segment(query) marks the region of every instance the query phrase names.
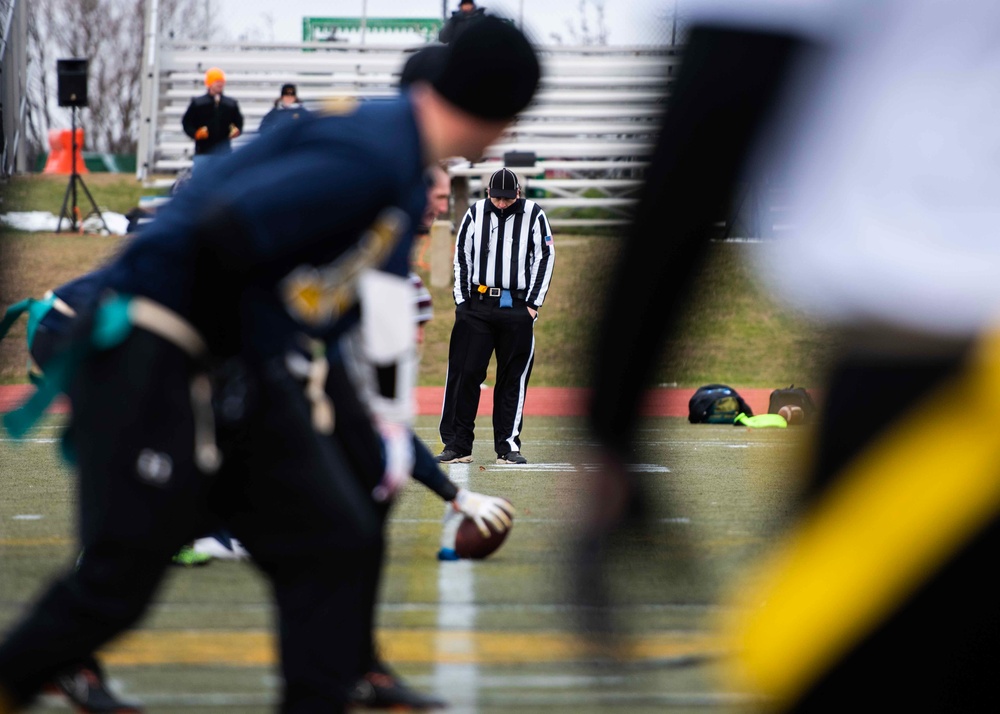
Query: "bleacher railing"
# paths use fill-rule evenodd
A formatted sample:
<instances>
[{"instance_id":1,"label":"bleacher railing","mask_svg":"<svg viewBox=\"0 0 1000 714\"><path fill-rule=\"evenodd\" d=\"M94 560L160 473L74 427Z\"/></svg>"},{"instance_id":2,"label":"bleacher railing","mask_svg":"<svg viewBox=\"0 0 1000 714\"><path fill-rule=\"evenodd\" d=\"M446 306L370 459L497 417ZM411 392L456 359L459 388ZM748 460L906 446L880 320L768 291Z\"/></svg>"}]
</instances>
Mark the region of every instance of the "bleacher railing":
<instances>
[{"instance_id":1,"label":"bleacher railing","mask_svg":"<svg viewBox=\"0 0 1000 714\"><path fill-rule=\"evenodd\" d=\"M667 48L604 46L547 46L540 48L544 76L537 98L482 157L451 166L452 176L466 182L456 197L456 213L464 212L464 203L481 197L482 181L512 152L535 155L535 164L515 169L521 176L524 189L542 202L555 225L612 225L627 222L652 148L666 98L670 69L679 62L679 54ZM204 92L203 72L214 65L227 71L226 93L238 100L245 118L244 141L251 140L261 119L272 107L282 83L296 83L299 95L307 104L337 95L364 98L390 96L396 92L399 72L415 46L366 44L362 46L325 43L219 43L164 41L147 44L147 67L143 80L143 114L136 173L146 182L169 182L175 174L192 164L193 142L182 131L181 118L191 98Z\"/></svg>"}]
</instances>

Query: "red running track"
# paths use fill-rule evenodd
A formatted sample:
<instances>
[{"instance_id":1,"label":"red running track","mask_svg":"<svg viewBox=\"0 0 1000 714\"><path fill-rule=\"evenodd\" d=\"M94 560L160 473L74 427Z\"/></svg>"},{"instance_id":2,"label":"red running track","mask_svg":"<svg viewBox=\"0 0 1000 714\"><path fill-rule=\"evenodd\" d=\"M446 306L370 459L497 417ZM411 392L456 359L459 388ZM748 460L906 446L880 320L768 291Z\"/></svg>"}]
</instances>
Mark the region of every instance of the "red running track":
<instances>
[{"instance_id":1,"label":"red running track","mask_svg":"<svg viewBox=\"0 0 1000 714\"><path fill-rule=\"evenodd\" d=\"M588 390L583 388L529 387L525 403L525 416L581 416L585 413ZM688 402L695 390L690 388L658 388L649 390L643 413L648 416L671 416L686 417L688 413ZM416 391L417 411L418 415L440 415L444 387L418 387ZM33 388L29 385L0 386L0 412L10 411L27 398ZM755 414L766 413L771 389L755 389L735 388L747 402ZM491 415L493 406L492 389L483 389L479 409L479 415ZM66 410L66 400L57 400L49 411L63 414Z\"/></svg>"}]
</instances>

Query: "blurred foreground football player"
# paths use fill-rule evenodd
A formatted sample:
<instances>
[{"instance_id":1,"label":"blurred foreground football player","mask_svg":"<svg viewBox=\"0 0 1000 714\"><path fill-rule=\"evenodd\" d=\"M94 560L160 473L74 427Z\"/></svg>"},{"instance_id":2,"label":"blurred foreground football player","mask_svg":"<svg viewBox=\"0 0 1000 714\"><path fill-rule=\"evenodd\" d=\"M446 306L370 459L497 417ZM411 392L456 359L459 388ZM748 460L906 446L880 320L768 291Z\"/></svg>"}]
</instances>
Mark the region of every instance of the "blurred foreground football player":
<instances>
[{"instance_id":1,"label":"blurred foreground football player","mask_svg":"<svg viewBox=\"0 0 1000 714\"><path fill-rule=\"evenodd\" d=\"M369 288L387 296L409 290L407 227L419 221L426 199L424 167L449 155L477 156L532 98L540 73L531 43L511 24L488 18L449 47L449 57L432 81L416 83L404 97L346 107L337 115L307 118L261 138L197 173L109 266L102 299L83 317L72 345L49 371L52 387L4 420L14 434L24 433L52 390L67 386L74 417L67 446L80 470L80 539L89 557L54 582L0 644L0 711L28 704L45 681L68 662L78 661L130 626L144 613L174 552L197 535L221 523L238 537L270 580L275 593L284 684L281 709L286 712L342 711L361 670L363 565L382 544L376 509L334 442L314 429L314 412L285 366L284 357L303 329L319 337ZM381 336L377 356L386 369L412 344L412 319L407 330ZM373 489L379 500L389 500L405 482L409 473L397 463L387 468ZM403 433L411 416L402 408L379 428L390 435ZM391 398L402 393L393 378L379 382Z\"/></svg>"},{"instance_id":2,"label":"blurred foreground football player","mask_svg":"<svg viewBox=\"0 0 1000 714\"><path fill-rule=\"evenodd\" d=\"M1000 662L1000 589L991 573L1000 546L1000 443L989 420L970 412L969 404L989 404L1000 396L1000 340L994 329L1000 310L1000 244L994 238L1000 189L997 74L1000 48L993 38L1000 8L983 0L965 0L948 6L892 0L828 3L707 1L699 6L643 197L601 325L590 420L610 470L593 492L590 528L583 539L585 581L601 583L603 542L627 516L629 503L642 497L626 478L639 397L664 334L673 327L715 221L726 215L734 184L748 167L784 176L792 194L795 229L761 251L761 272L784 298L828 325L839 353L829 377L818 443L798 517L743 582L734 584L729 618L720 625L732 648L725 685L758 698L766 710L790 712L849 711L992 711L1000 704L991 676ZM639 319L665 304L670 313L655 325ZM660 217L671 216L665 241Z\"/></svg>"}]
</instances>

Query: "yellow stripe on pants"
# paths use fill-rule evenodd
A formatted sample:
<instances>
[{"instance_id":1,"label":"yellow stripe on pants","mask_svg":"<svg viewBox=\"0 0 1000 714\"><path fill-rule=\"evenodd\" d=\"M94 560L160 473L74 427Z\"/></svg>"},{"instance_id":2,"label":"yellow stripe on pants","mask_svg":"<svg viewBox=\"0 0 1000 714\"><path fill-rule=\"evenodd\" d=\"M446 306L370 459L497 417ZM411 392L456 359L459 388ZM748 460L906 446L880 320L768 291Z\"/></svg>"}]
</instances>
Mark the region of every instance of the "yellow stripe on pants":
<instances>
[{"instance_id":1,"label":"yellow stripe on pants","mask_svg":"<svg viewBox=\"0 0 1000 714\"><path fill-rule=\"evenodd\" d=\"M722 623L724 641L736 654L728 674L735 689L761 694L782 703L794 700L870 631L1000 511L1000 444L995 420L968 416L969 404L992 404L1000 400L1000 336L993 335L979 346L967 371L944 385L903 416L842 471L825 496L758 567L733 590L734 616Z\"/></svg>"}]
</instances>

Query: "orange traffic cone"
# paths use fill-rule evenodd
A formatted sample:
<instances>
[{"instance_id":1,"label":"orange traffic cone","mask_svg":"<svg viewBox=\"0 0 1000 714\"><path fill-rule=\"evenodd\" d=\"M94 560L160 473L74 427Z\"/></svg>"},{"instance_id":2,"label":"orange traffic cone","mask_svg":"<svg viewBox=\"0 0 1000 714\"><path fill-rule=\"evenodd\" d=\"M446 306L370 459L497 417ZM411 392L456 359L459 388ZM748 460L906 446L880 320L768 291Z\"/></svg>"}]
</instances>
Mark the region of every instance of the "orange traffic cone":
<instances>
[{"instance_id":1,"label":"orange traffic cone","mask_svg":"<svg viewBox=\"0 0 1000 714\"><path fill-rule=\"evenodd\" d=\"M54 129L49 131L50 152L43 171L46 174L71 174L73 161L72 130L58 130ZM83 128L76 128L76 173L81 174L89 173L82 156L82 151L84 136Z\"/></svg>"}]
</instances>

